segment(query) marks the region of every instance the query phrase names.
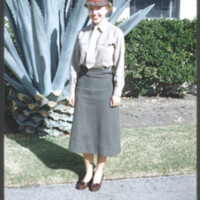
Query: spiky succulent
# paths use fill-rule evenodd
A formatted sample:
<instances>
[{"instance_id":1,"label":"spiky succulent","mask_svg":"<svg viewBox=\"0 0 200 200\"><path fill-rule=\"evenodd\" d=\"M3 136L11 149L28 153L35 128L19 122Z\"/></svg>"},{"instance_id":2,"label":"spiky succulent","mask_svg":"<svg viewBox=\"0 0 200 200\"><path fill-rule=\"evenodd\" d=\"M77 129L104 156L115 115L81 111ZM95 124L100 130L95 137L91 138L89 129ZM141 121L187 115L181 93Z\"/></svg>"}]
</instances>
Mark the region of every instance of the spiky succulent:
<instances>
[{"instance_id":1,"label":"spiky succulent","mask_svg":"<svg viewBox=\"0 0 200 200\"><path fill-rule=\"evenodd\" d=\"M5 40L4 44L5 60L5 80L10 84L12 88L10 92L9 97L13 104L13 115L22 130L30 134L45 135L47 134L55 136L61 135L71 130L71 125L73 118L73 108L69 106L67 99L69 92L69 72L71 59L76 38L80 29L90 23L87 10L84 6L85 0L18 0L5 0L5 15L9 21L14 37L12 40L6 28L4 34ZM154 5L138 12L119 25L125 36L130 31L143 19ZM115 12L110 16L109 21L114 24L131 0L120 0Z\"/></svg>"}]
</instances>

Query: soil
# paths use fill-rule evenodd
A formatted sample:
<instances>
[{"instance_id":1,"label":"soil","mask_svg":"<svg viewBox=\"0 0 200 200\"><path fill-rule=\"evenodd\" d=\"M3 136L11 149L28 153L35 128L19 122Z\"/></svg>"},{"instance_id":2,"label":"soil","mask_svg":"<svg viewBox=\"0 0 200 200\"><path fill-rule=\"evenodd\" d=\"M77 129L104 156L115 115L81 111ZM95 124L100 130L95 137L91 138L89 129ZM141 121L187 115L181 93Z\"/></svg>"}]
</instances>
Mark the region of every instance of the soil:
<instances>
[{"instance_id":1,"label":"soil","mask_svg":"<svg viewBox=\"0 0 200 200\"><path fill-rule=\"evenodd\" d=\"M165 126L169 125L188 124L196 124L196 95L187 95L183 98L177 98L155 97L146 97L140 96L140 98L122 97L122 101L120 107L120 124L121 128L127 128L146 127ZM18 129L18 126L9 110L10 109L6 109L5 118L5 133L16 133Z\"/></svg>"},{"instance_id":2,"label":"soil","mask_svg":"<svg viewBox=\"0 0 200 200\"><path fill-rule=\"evenodd\" d=\"M128 98L122 98L120 109L120 122L121 128L149 127L162 126L172 125L185 124L196 124L196 95L187 95L183 98L174 98L154 97L150 97Z\"/></svg>"}]
</instances>

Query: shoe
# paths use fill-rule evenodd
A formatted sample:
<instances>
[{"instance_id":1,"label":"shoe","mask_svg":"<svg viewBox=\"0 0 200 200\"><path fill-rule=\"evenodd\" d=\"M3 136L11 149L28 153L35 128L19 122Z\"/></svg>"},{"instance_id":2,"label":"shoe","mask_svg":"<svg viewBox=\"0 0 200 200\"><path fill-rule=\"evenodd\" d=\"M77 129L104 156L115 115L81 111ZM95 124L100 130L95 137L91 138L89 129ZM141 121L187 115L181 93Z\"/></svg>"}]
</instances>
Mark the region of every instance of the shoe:
<instances>
[{"instance_id":1,"label":"shoe","mask_svg":"<svg viewBox=\"0 0 200 200\"><path fill-rule=\"evenodd\" d=\"M91 180L89 182L85 182L82 180L78 181L76 185L76 189L81 190L83 190L87 188L91 183L93 178L94 172L93 173Z\"/></svg>"},{"instance_id":2,"label":"shoe","mask_svg":"<svg viewBox=\"0 0 200 200\"><path fill-rule=\"evenodd\" d=\"M103 175L100 183L91 183L90 187L90 191L96 191L100 190L103 179L104 175Z\"/></svg>"},{"instance_id":3,"label":"shoe","mask_svg":"<svg viewBox=\"0 0 200 200\"><path fill-rule=\"evenodd\" d=\"M76 189L81 190L83 190L87 188L91 182L92 178L89 182L86 182L82 181L82 180L77 182Z\"/></svg>"}]
</instances>

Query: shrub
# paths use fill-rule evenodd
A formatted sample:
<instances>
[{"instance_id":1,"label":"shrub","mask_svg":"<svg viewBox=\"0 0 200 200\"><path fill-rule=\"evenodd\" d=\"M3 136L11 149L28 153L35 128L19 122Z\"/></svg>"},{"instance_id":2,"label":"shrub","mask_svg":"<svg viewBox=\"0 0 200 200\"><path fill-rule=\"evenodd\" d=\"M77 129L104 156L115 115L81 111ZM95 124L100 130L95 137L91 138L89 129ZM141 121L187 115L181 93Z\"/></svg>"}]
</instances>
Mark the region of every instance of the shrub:
<instances>
[{"instance_id":1,"label":"shrub","mask_svg":"<svg viewBox=\"0 0 200 200\"><path fill-rule=\"evenodd\" d=\"M154 19L148 20L144 20L125 37L126 45L125 62L126 66L125 75L125 82L126 82L123 94L126 95L171 95L171 94L180 96L190 87L196 84L196 20L180 20L158 19Z\"/></svg>"}]
</instances>

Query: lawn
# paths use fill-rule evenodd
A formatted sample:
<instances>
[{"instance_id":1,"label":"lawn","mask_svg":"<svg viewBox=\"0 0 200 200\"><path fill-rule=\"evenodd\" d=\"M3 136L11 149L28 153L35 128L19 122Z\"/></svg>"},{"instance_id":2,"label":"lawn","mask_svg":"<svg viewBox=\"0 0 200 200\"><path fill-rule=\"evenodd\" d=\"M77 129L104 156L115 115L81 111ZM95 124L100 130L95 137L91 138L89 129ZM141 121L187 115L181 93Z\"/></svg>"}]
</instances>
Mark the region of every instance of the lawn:
<instances>
[{"instance_id":1,"label":"lawn","mask_svg":"<svg viewBox=\"0 0 200 200\"><path fill-rule=\"evenodd\" d=\"M108 157L106 164L104 175L104 179L115 179L157 176L187 174L192 174L196 172L196 125L182 125L178 126L157 127L149 128L121 129L121 143L122 151L118 156L112 157ZM69 140L69 136L65 136L57 138L51 137L38 138L33 136L28 136L24 134L5 134L5 187L23 187L37 185L59 184L63 183L76 182L78 178L83 176L84 172L84 167L82 155L72 153L67 150Z\"/></svg>"}]
</instances>

